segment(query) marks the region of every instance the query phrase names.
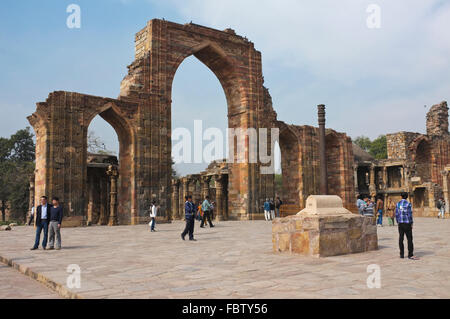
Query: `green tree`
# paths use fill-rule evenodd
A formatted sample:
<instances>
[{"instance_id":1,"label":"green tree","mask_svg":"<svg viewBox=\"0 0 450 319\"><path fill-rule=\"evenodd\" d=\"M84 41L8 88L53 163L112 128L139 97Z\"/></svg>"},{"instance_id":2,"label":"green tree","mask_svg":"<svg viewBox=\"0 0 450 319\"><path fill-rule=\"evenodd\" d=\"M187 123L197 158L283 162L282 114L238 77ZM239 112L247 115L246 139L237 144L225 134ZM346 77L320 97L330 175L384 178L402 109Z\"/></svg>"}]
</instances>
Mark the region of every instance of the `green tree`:
<instances>
[{"instance_id":1,"label":"green tree","mask_svg":"<svg viewBox=\"0 0 450 319\"><path fill-rule=\"evenodd\" d=\"M384 135L380 135L379 137L372 141L370 147L369 152L374 158L379 159L386 159L387 157L387 145L386 136Z\"/></svg>"},{"instance_id":2,"label":"green tree","mask_svg":"<svg viewBox=\"0 0 450 319\"><path fill-rule=\"evenodd\" d=\"M35 146L32 134L29 127L25 129L19 130L8 139L0 137L0 209L2 213L2 220L5 221L6 209L10 209L15 215L26 216L28 208L29 186L29 176L34 173L35 165L34 161L35 157Z\"/></svg>"},{"instance_id":3,"label":"green tree","mask_svg":"<svg viewBox=\"0 0 450 319\"><path fill-rule=\"evenodd\" d=\"M360 136L354 139L354 143L359 146L365 151L367 152L376 159L386 159L387 157L387 145L386 136L384 135L380 135L379 137L372 141L367 137L363 136Z\"/></svg>"},{"instance_id":4,"label":"green tree","mask_svg":"<svg viewBox=\"0 0 450 319\"><path fill-rule=\"evenodd\" d=\"M360 136L354 139L354 143L360 147L365 151L368 152L370 151L370 147L372 142L371 141L368 137L362 136Z\"/></svg>"}]
</instances>

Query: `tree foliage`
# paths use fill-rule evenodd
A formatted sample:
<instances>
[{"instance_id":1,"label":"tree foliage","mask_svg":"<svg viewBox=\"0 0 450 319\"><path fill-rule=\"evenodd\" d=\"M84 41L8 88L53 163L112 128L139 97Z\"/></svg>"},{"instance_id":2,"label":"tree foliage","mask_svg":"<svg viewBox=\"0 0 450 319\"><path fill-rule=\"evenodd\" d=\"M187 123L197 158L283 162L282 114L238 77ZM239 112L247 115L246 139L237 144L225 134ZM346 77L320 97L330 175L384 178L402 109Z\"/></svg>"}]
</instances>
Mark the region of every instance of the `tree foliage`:
<instances>
[{"instance_id":1,"label":"tree foliage","mask_svg":"<svg viewBox=\"0 0 450 319\"><path fill-rule=\"evenodd\" d=\"M387 157L387 147L386 136L384 135L380 135L380 136L372 141L367 137L363 136L360 136L354 139L354 143L359 146L364 150L367 152L376 159L386 159Z\"/></svg>"},{"instance_id":2,"label":"tree foliage","mask_svg":"<svg viewBox=\"0 0 450 319\"><path fill-rule=\"evenodd\" d=\"M4 222L6 210L9 208L14 215L24 217L28 209L29 187L29 177L33 174L35 167L35 146L32 134L29 127L25 129L19 130L9 138L0 138L0 208L2 215L2 219Z\"/></svg>"},{"instance_id":3,"label":"tree foliage","mask_svg":"<svg viewBox=\"0 0 450 319\"><path fill-rule=\"evenodd\" d=\"M101 137L96 136L94 131L89 131L88 136L88 150L90 153L106 155L116 155L115 152L107 149L105 143L99 138Z\"/></svg>"}]
</instances>

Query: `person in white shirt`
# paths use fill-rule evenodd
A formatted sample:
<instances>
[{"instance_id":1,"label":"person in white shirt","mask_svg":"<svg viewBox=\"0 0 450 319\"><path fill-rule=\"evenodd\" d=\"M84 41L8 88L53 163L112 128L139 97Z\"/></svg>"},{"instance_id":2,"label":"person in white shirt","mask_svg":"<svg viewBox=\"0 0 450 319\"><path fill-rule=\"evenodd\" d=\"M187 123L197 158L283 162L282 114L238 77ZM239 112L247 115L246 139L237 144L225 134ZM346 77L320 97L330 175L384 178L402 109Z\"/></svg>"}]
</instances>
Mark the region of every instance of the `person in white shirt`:
<instances>
[{"instance_id":1,"label":"person in white shirt","mask_svg":"<svg viewBox=\"0 0 450 319\"><path fill-rule=\"evenodd\" d=\"M41 200L41 205L38 206L35 213L36 215L35 220L36 230L35 243L31 250L37 250L40 242L40 235L43 230L44 234L42 243L42 247L45 251L47 245L48 235L48 229L50 214L50 210L52 206L47 202L47 197L42 195Z\"/></svg>"},{"instance_id":2,"label":"person in white shirt","mask_svg":"<svg viewBox=\"0 0 450 319\"><path fill-rule=\"evenodd\" d=\"M152 205L150 209L150 213L151 223L150 221L151 232L155 232L156 231L155 229L156 219L158 208L155 200L153 200Z\"/></svg>"},{"instance_id":3,"label":"person in white shirt","mask_svg":"<svg viewBox=\"0 0 450 319\"><path fill-rule=\"evenodd\" d=\"M35 207L34 205L31 209L29 220L28 225L29 227L33 221L34 224Z\"/></svg>"}]
</instances>

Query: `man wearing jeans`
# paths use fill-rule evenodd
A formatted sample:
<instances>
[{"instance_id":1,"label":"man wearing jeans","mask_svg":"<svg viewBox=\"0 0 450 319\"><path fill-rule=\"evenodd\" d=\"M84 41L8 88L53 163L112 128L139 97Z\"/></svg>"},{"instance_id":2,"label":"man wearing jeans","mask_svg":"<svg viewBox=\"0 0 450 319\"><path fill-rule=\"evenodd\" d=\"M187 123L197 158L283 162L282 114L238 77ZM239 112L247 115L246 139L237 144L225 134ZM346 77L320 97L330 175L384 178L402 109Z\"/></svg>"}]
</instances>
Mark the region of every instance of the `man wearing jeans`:
<instances>
[{"instance_id":1,"label":"man wearing jeans","mask_svg":"<svg viewBox=\"0 0 450 319\"><path fill-rule=\"evenodd\" d=\"M404 235L406 235L408 244L408 258L414 260L418 259L413 253L413 239L412 230L413 226L412 207L411 203L407 201L408 194L403 192L401 201L397 203L395 213L399 231L399 238L400 258L404 258L404 245L403 243L404 239Z\"/></svg>"},{"instance_id":2,"label":"man wearing jeans","mask_svg":"<svg viewBox=\"0 0 450 319\"><path fill-rule=\"evenodd\" d=\"M189 240L194 241L195 241L194 236L194 227L196 210L194 205L192 202L192 197L193 196L189 195L184 198L186 199L185 206L185 213L186 225L184 230L182 234L181 235L182 240L185 240L185 236L189 233Z\"/></svg>"},{"instance_id":3,"label":"man wearing jeans","mask_svg":"<svg viewBox=\"0 0 450 319\"><path fill-rule=\"evenodd\" d=\"M42 242L42 246L44 250L46 249L48 236L48 221L50 217L50 211L51 205L47 203L47 197L42 195L41 200L41 204L37 207L35 215L35 224L36 228L35 243L31 250L35 250L38 249L40 241L40 235L43 229L44 233L44 237Z\"/></svg>"},{"instance_id":4,"label":"man wearing jeans","mask_svg":"<svg viewBox=\"0 0 450 319\"><path fill-rule=\"evenodd\" d=\"M61 249L61 237L60 230L63 216L63 212L62 208L59 203L59 199L55 196L52 200L53 205L50 209L50 217L49 230L50 232L49 249L52 250L54 249L55 236L56 234L57 245L56 243L56 248L57 250Z\"/></svg>"}]
</instances>

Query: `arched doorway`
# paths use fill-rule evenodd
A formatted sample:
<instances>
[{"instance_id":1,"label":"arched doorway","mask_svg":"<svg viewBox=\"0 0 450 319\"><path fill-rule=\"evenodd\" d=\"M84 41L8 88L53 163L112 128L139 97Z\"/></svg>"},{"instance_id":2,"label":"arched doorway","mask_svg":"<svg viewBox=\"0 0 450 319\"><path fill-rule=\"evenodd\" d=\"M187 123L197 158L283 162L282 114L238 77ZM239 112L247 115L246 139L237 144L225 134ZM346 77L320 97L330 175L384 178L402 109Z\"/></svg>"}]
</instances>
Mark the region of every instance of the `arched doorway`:
<instances>
[{"instance_id":1,"label":"arched doorway","mask_svg":"<svg viewBox=\"0 0 450 319\"><path fill-rule=\"evenodd\" d=\"M429 142L425 140L421 140L417 146L415 155L416 169L416 174L421 177L421 183L431 181L431 169L432 163L431 146Z\"/></svg>"},{"instance_id":2,"label":"arched doorway","mask_svg":"<svg viewBox=\"0 0 450 319\"><path fill-rule=\"evenodd\" d=\"M301 187L300 164L300 157L299 142L297 136L287 127L281 129L279 137L279 142L281 157L281 167L282 189L281 194L277 194L282 200L284 204L291 205L301 206L301 192L300 187Z\"/></svg>"},{"instance_id":3,"label":"arched doorway","mask_svg":"<svg viewBox=\"0 0 450 319\"><path fill-rule=\"evenodd\" d=\"M134 148L134 136L133 131L120 111L113 103L108 103L96 110L87 121L88 125L85 126L85 146L87 157L87 161L84 167L84 181L86 193L87 210L87 220L97 224L131 224L135 210L135 202L132 192L134 188L134 171L135 163L133 158ZM115 158L114 154L97 154L101 156L95 156L89 153L89 129L94 119L100 118L110 125L112 130L116 133L109 137L110 141L117 137L118 147L118 156ZM110 219L111 215L111 178L107 172L110 166L117 167L118 174L117 181L117 193L116 197L117 207L117 214L114 221ZM94 178L98 178L97 182Z\"/></svg>"}]
</instances>

